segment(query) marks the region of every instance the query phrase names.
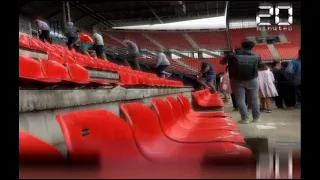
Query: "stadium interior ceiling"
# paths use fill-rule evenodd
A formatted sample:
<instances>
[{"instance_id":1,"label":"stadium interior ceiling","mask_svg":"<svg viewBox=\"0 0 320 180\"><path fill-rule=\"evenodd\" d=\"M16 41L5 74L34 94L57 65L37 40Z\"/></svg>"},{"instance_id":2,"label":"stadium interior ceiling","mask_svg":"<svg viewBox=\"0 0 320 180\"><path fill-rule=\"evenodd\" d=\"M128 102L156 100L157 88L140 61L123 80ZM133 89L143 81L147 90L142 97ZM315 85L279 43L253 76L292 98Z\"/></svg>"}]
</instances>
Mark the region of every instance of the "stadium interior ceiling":
<instances>
[{"instance_id":1,"label":"stadium interior ceiling","mask_svg":"<svg viewBox=\"0 0 320 180\"><path fill-rule=\"evenodd\" d=\"M240 19L246 19L255 17L258 10L259 1L106 1L85 0L81 1L69 1L69 7L71 19L78 27L87 28L94 26L99 26L105 28L110 28L118 26L125 26L145 24L153 24L166 23L179 21L221 16L225 15L226 5L228 9L227 14L229 21ZM19 0L19 11L21 15L32 18L39 17L51 21L61 21L62 8L63 6L61 1L35 1ZM301 1L285 1L292 3L294 10L294 21L297 22L300 18L300 11ZM267 1L275 4L280 2L271 1Z\"/></svg>"}]
</instances>

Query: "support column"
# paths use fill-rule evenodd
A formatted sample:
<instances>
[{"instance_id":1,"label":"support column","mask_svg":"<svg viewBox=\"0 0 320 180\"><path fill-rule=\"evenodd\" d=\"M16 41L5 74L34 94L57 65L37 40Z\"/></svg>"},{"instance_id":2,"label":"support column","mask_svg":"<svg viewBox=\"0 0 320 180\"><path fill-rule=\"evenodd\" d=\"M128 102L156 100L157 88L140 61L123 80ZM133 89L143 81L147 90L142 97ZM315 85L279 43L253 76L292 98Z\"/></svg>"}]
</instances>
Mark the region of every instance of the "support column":
<instances>
[{"instance_id":1,"label":"support column","mask_svg":"<svg viewBox=\"0 0 320 180\"><path fill-rule=\"evenodd\" d=\"M62 26L63 32L64 32L67 26L66 12L66 8L65 1L62 1L62 11L61 15L62 19Z\"/></svg>"}]
</instances>

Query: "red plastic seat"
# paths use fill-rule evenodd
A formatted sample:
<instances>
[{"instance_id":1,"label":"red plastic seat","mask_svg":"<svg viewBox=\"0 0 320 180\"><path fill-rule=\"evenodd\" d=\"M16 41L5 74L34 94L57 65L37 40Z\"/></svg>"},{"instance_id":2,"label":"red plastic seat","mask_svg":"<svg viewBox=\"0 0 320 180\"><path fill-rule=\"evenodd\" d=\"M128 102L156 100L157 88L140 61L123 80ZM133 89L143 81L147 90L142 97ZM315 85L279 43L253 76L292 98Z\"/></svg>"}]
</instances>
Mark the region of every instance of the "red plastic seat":
<instances>
[{"instance_id":1,"label":"red plastic seat","mask_svg":"<svg viewBox=\"0 0 320 180\"><path fill-rule=\"evenodd\" d=\"M94 58L90 57L87 57L86 62L87 62L87 66L91 68L95 68L93 69L97 68L97 66Z\"/></svg>"},{"instance_id":2,"label":"red plastic seat","mask_svg":"<svg viewBox=\"0 0 320 180\"><path fill-rule=\"evenodd\" d=\"M199 106L206 107L223 107L224 105L224 104L218 93L211 94L205 90L200 90L202 91L193 92L192 95L195 101Z\"/></svg>"},{"instance_id":3,"label":"red plastic seat","mask_svg":"<svg viewBox=\"0 0 320 180\"><path fill-rule=\"evenodd\" d=\"M166 101L168 102L172 112L176 121L181 121L178 123L182 125L185 127L190 127L194 130L197 129L204 129L225 130L238 131L239 129L234 121L221 117L210 117L202 118L189 116L185 116L182 106L179 102L178 100L171 96L166 96Z\"/></svg>"},{"instance_id":4,"label":"red plastic seat","mask_svg":"<svg viewBox=\"0 0 320 180\"><path fill-rule=\"evenodd\" d=\"M229 117L231 116L223 111L219 111L205 112L197 112L192 109L191 104L188 99L188 98L183 95L184 94L179 94L178 96L178 100L181 104L183 108L184 113L186 116L199 117Z\"/></svg>"},{"instance_id":5,"label":"red plastic seat","mask_svg":"<svg viewBox=\"0 0 320 180\"><path fill-rule=\"evenodd\" d=\"M30 42L30 37L28 35L21 33L19 33L19 46L27 48L30 48L30 43L29 40Z\"/></svg>"},{"instance_id":6,"label":"red plastic seat","mask_svg":"<svg viewBox=\"0 0 320 180\"><path fill-rule=\"evenodd\" d=\"M95 158L100 157L102 152L104 153L104 157L119 159L124 158L144 159L144 158L137 148L130 129L128 125L119 117L108 111L100 109L93 109L91 110L84 110L71 112L63 114L57 115L57 119L62 129L69 154L70 159L78 159ZM128 159L130 162L132 159Z\"/></svg>"},{"instance_id":7,"label":"red plastic seat","mask_svg":"<svg viewBox=\"0 0 320 180\"><path fill-rule=\"evenodd\" d=\"M65 79L68 75L68 73L66 67L59 63L55 61L39 59L41 66L43 72L46 77L53 80L57 80L57 82L59 82Z\"/></svg>"},{"instance_id":8,"label":"red plastic seat","mask_svg":"<svg viewBox=\"0 0 320 180\"><path fill-rule=\"evenodd\" d=\"M30 163L38 161L45 161L43 162L52 161L63 161L64 159L62 155L56 148L44 141L36 137L25 131L20 129L19 132L19 157L20 163Z\"/></svg>"},{"instance_id":9,"label":"red plastic seat","mask_svg":"<svg viewBox=\"0 0 320 180\"><path fill-rule=\"evenodd\" d=\"M87 57L84 55L78 53L75 58L75 62L80 65L84 67L87 67L87 60L86 62Z\"/></svg>"},{"instance_id":10,"label":"red plastic seat","mask_svg":"<svg viewBox=\"0 0 320 180\"><path fill-rule=\"evenodd\" d=\"M131 79L127 73L125 72L118 72L120 76L120 82L125 85L132 85L133 84Z\"/></svg>"},{"instance_id":11,"label":"red plastic seat","mask_svg":"<svg viewBox=\"0 0 320 180\"><path fill-rule=\"evenodd\" d=\"M226 142L245 143L244 138L239 132L228 131L226 130L204 129L200 129L204 127L203 126L198 129L195 126L196 124L189 121L188 122L184 121L180 121L179 119L175 119L172 108L170 106L165 100L155 98L150 100L157 113L158 114L162 129L165 135L171 139L178 142L190 143L199 142Z\"/></svg>"},{"instance_id":12,"label":"red plastic seat","mask_svg":"<svg viewBox=\"0 0 320 180\"><path fill-rule=\"evenodd\" d=\"M49 78L45 76L42 70L40 62L32 58L27 56L19 55L19 77L21 78L39 81L41 82L52 83L60 82L60 80L54 79Z\"/></svg>"},{"instance_id":13,"label":"red plastic seat","mask_svg":"<svg viewBox=\"0 0 320 180\"><path fill-rule=\"evenodd\" d=\"M76 62L73 56L67 53L65 53L64 58L65 65L66 64L72 64L76 63Z\"/></svg>"},{"instance_id":14,"label":"red plastic seat","mask_svg":"<svg viewBox=\"0 0 320 180\"><path fill-rule=\"evenodd\" d=\"M90 83L90 79L89 72L83 67L77 64L69 64L67 65L68 75L64 80L67 81L79 84L88 84Z\"/></svg>"},{"instance_id":15,"label":"red plastic seat","mask_svg":"<svg viewBox=\"0 0 320 180\"><path fill-rule=\"evenodd\" d=\"M214 159L222 156L224 157L228 156L244 158L248 160L252 158L252 154L250 149L228 142L202 143L180 143L172 140L165 136L162 131L159 123L158 118L154 112L149 108L145 105L141 103L128 103L124 104L120 104L120 108L124 114L127 120L130 124L132 128L135 139L139 148L143 154L153 160L160 161L168 161L170 162L186 160L187 161L194 161L198 162L206 159Z\"/></svg>"},{"instance_id":16,"label":"red plastic seat","mask_svg":"<svg viewBox=\"0 0 320 180\"><path fill-rule=\"evenodd\" d=\"M64 59L60 54L50 51L48 53L48 60L56 61L62 64L65 64L65 60Z\"/></svg>"}]
</instances>

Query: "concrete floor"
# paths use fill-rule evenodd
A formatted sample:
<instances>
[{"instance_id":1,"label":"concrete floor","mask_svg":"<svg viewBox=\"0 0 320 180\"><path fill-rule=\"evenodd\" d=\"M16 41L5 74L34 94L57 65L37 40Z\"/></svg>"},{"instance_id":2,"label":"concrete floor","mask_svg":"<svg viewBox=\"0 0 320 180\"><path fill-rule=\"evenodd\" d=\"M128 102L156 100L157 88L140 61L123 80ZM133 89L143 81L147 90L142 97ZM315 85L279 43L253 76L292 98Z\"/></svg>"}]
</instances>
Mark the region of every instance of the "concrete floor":
<instances>
[{"instance_id":1,"label":"concrete floor","mask_svg":"<svg viewBox=\"0 0 320 180\"><path fill-rule=\"evenodd\" d=\"M246 139L265 139L268 144L268 150L274 149L285 148L293 149L299 151L301 146L301 123L300 108L282 109L277 109L275 106L272 110L272 113L261 112L261 119L260 117L261 122L257 123L243 124L238 124L241 132ZM236 121L240 121L240 116L239 111L233 111L232 104L228 103L224 110L232 115L232 119ZM252 117L250 113L250 115L252 121ZM266 151L267 149L262 150Z\"/></svg>"}]
</instances>

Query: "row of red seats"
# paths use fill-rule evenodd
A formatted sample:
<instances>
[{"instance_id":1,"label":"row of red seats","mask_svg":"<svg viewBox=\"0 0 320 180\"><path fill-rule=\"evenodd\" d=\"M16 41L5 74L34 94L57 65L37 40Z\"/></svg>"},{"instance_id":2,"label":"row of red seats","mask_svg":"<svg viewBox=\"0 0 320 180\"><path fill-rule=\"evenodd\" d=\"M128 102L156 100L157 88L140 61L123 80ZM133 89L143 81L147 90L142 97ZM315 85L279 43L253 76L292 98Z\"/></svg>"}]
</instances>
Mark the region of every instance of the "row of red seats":
<instances>
[{"instance_id":1,"label":"row of red seats","mask_svg":"<svg viewBox=\"0 0 320 180\"><path fill-rule=\"evenodd\" d=\"M164 99L155 98L151 100L154 111L146 105L138 102L120 104L120 108L126 119L125 121L111 112L103 109L81 110L57 115L57 120L60 124L68 151L68 160L89 162L96 160L100 162L101 177L108 178L140 177L155 177L168 175L167 165L175 165L174 169L170 168L171 174L181 177L200 178L205 171L213 176L219 174L222 168L232 167L228 163L242 163L238 168L243 176L245 170L251 169L252 177L255 177L255 163L251 150L247 148L244 139L235 123L227 119L228 115L222 111L210 112L196 112L192 110L190 102L184 95L180 94L177 99L170 96ZM30 161L34 162L38 160L65 161L60 152L49 144L20 129L19 155L21 164ZM211 169L203 169L204 162L209 162ZM155 174L150 174L145 170L155 168ZM225 163L223 167L221 163Z\"/></svg>"},{"instance_id":2,"label":"row of red seats","mask_svg":"<svg viewBox=\"0 0 320 180\"><path fill-rule=\"evenodd\" d=\"M109 85L113 84L126 85L139 85L156 86L179 87L183 86L183 83L180 81L171 80L159 78L153 74L132 70L127 72L123 72L119 71L120 77L120 84L116 81L101 79L92 79L90 78L88 70L78 64L74 63L69 63L65 66L55 61L41 59L37 60L27 56L19 55L19 77L26 79L49 83L58 83L64 81L72 82L78 84L85 84L94 83L102 85Z\"/></svg>"},{"instance_id":3,"label":"row of red seats","mask_svg":"<svg viewBox=\"0 0 320 180\"><path fill-rule=\"evenodd\" d=\"M19 55L19 77L23 79L33 80L36 81L48 83L59 83L63 81L68 82L79 84L88 84L92 83L100 85L111 85L111 82L103 79L90 79L89 72L83 67L77 64L67 64L67 66L63 66L63 65L57 62L48 60L41 59L37 60L27 56Z\"/></svg>"},{"instance_id":4,"label":"row of red seats","mask_svg":"<svg viewBox=\"0 0 320 180\"><path fill-rule=\"evenodd\" d=\"M157 86L176 87L182 87L183 85L184 84L180 81L171 80L160 78L153 74L151 75L148 73L142 73L138 71L134 71L136 72L129 72L131 73L125 72L119 72L120 78L121 83L122 83L126 85L140 85Z\"/></svg>"},{"instance_id":5,"label":"row of red seats","mask_svg":"<svg viewBox=\"0 0 320 180\"><path fill-rule=\"evenodd\" d=\"M257 45L253 48L253 52L255 52L260 55L262 61L263 60L272 60L274 59L272 54L269 49L268 45L264 44L259 45L261 44Z\"/></svg>"},{"instance_id":6,"label":"row of red seats","mask_svg":"<svg viewBox=\"0 0 320 180\"><path fill-rule=\"evenodd\" d=\"M200 48L215 49L228 49L228 43L227 38L226 31L213 31L209 32L188 32L188 34L196 43Z\"/></svg>"},{"instance_id":7,"label":"row of red seats","mask_svg":"<svg viewBox=\"0 0 320 180\"><path fill-rule=\"evenodd\" d=\"M275 44L274 45L274 46L277 50L281 58L281 59L285 60L289 60L294 59L298 57L298 52L300 48L300 46L297 46L291 43L277 43Z\"/></svg>"}]
</instances>

